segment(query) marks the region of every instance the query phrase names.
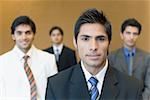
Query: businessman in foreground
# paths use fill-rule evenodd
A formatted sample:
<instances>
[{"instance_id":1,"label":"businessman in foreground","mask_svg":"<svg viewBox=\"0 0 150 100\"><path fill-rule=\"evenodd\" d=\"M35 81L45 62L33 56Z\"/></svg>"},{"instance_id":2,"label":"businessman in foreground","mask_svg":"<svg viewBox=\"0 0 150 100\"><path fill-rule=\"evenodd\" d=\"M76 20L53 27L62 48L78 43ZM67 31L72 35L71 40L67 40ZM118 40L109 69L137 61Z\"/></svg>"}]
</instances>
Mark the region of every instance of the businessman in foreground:
<instances>
[{"instance_id":1,"label":"businessman in foreground","mask_svg":"<svg viewBox=\"0 0 150 100\"><path fill-rule=\"evenodd\" d=\"M120 72L111 67L110 67L109 63L107 59L107 54L109 47L111 39L112 32L110 23L103 13L102 11L98 11L97 9L88 9L79 17L75 25L74 32L74 45L78 52L79 56L81 60L80 63L66 70L61 72L54 76L49 78L48 81L46 95L46 100L141 100L142 89L142 85L139 81Z\"/></svg>"}]
</instances>

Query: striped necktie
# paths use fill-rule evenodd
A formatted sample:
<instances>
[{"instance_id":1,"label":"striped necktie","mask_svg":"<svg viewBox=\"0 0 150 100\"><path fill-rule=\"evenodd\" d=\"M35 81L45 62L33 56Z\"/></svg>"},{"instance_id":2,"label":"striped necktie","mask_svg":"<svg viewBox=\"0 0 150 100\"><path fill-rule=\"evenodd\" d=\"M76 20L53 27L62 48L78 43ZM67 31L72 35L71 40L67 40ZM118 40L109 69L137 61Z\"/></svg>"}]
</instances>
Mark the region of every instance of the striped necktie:
<instances>
[{"instance_id":1,"label":"striped necktie","mask_svg":"<svg viewBox=\"0 0 150 100\"><path fill-rule=\"evenodd\" d=\"M37 89L34 77L32 72L27 62L27 61L29 57L30 56L25 56L23 57L25 61L24 64L24 69L26 73L27 77L29 81L30 87L31 96L31 100L37 100Z\"/></svg>"},{"instance_id":2,"label":"striped necktie","mask_svg":"<svg viewBox=\"0 0 150 100\"><path fill-rule=\"evenodd\" d=\"M91 100L96 100L99 94L97 86L98 80L96 78L92 77L88 80L90 82L92 86L90 90Z\"/></svg>"}]
</instances>

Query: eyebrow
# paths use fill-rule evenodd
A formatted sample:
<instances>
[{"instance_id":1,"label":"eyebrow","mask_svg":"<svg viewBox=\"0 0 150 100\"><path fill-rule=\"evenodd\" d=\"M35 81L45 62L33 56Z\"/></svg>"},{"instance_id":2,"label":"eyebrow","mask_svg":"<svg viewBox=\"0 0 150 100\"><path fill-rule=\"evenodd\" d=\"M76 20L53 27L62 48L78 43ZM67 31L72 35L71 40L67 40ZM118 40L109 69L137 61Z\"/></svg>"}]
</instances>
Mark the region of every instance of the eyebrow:
<instances>
[{"instance_id":1,"label":"eyebrow","mask_svg":"<svg viewBox=\"0 0 150 100\"><path fill-rule=\"evenodd\" d=\"M95 37L98 38L106 37L108 36L102 35L100 36Z\"/></svg>"},{"instance_id":2,"label":"eyebrow","mask_svg":"<svg viewBox=\"0 0 150 100\"><path fill-rule=\"evenodd\" d=\"M97 38L108 37L104 35L100 35L95 37L96 38ZM81 35L81 37L91 37L93 36L85 35Z\"/></svg>"},{"instance_id":3,"label":"eyebrow","mask_svg":"<svg viewBox=\"0 0 150 100\"><path fill-rule=\"evenodd\" d=\"M25 31L17 30L19 31L15 31L21 33L23 32L28 33L29 32L33 32L29 30Z\"/></svg>"},{"instance_id":4,"label":"eyebrow","mask_svg":"<svg viewBox=\"0 0 150 100\"><path fill-rule=\"evenodd\" d=\"M130 31L126 31L126 33L132 33Z\"/></svg>"},{"instance_id":5,"label":"eyebrow","mask_svg":"<svg viewBox=\"0 0 150 100\"><path fill-rule=\"evenodd\" d=\"M31 32L33 31L28 30L26 31L24 32L26 33Z\"/></svg>"},{"instance_id":6,"label":"eyebrow","mask_svg":"<svg viewBox=\"0 0 150 100\"><path fill-rule=\"evenodd\" d=\"M79 37L90 37L92 36L86 35L82 35Z\"/></svg>"}]
</instances>

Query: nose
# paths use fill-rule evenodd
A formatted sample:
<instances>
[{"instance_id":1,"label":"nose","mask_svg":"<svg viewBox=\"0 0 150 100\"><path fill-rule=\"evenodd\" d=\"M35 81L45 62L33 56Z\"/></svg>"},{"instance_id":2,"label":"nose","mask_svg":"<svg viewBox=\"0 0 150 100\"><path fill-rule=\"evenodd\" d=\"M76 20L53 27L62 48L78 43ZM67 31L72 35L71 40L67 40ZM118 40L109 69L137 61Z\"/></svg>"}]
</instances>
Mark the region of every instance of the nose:
<instances>
[{"instance_id":1,"label":"nose","mask_svg":"<svg viewBox=\"0 0 150 100\"><path fill-rule=\"evenodd\" d=\"M27 36L24 32L22 35L22 39L26 39L27 37Z\"/></svg>"},{"instance_id":2,"label":"nose","mask_svg":"<svg viewBox=\"0 0 150 100\"><path fill-rule=\"evenodd\" d=\"M90 46L90 50L92 51L96 51L98 48L98 44L96 40L94 39L92 40L91 41L91 42L89 46Z\"/></svg>"},{"instance_id":3,"label":"nose","mask_svg":"<svg viewBox=\"0 0 150 100\"><path fill-rule=\"evenodd\" d=\"M130 34L130 38L133 39L134 38L134 34Z\"/></svg>"}]
</instances>

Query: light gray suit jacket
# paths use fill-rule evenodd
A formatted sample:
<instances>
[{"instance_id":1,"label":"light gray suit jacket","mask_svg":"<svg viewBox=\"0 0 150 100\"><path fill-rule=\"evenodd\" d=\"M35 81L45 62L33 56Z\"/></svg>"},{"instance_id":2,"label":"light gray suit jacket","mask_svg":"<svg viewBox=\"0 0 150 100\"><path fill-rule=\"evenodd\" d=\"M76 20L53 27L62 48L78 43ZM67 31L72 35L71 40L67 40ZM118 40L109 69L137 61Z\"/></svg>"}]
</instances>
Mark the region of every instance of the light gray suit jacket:
<instances>
[{"instance_id":1,"label":"light gray suit jacket","mask_svg":"<svg viewBox=\"0 0 150 100\"><path fill-rule=\"evenodd\" d=\"M145 100L150 100L150 54L141 50L137 48L136 49L136 53L133 59L133 76L142 81L143 81L144 85L143 98ZM128 71L127 66L128 66L126 62L126 59L124 53L123 47L121 48L120 48L112 52L108 55L109 63L113 66L120 71L126 73L127 75Z\"/></svg>"}]
</instances>

